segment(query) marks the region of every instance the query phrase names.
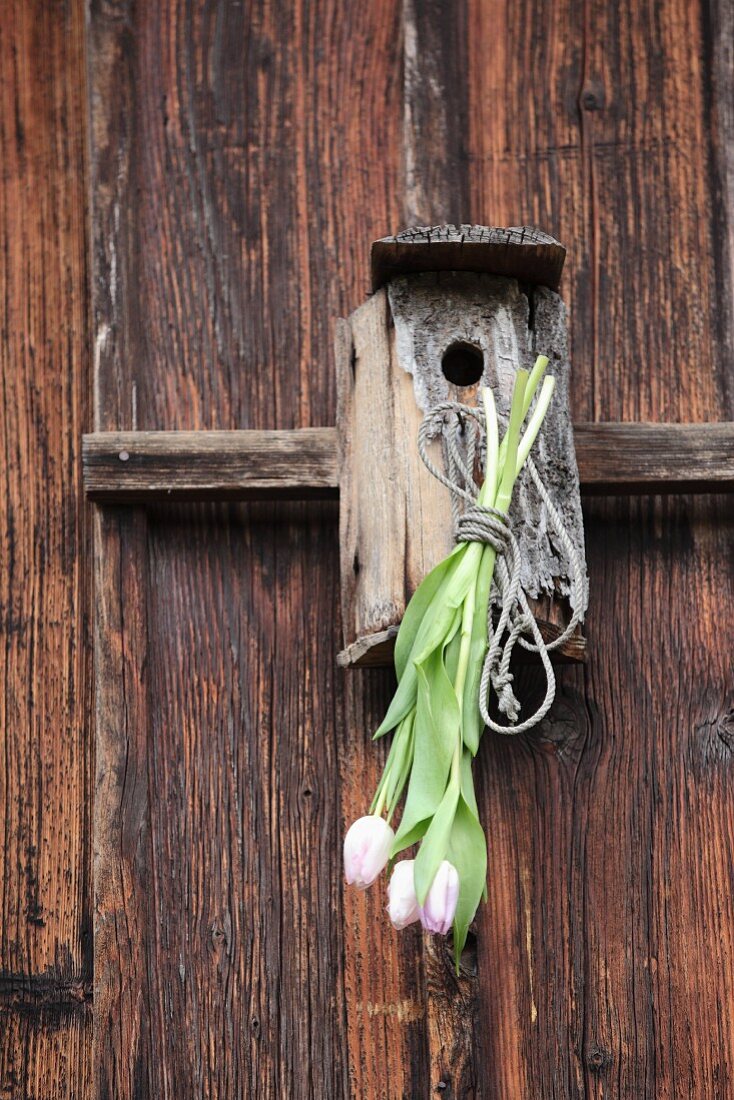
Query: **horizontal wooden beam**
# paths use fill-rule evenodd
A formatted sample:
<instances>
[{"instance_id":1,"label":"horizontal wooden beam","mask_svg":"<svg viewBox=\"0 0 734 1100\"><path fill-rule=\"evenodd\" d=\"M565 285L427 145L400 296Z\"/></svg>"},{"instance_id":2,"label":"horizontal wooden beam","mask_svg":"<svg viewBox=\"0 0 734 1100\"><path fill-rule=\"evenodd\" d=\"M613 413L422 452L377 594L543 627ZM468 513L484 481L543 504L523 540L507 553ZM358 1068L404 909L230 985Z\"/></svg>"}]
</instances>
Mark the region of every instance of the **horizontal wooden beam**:
<instances>
[{"instance_id":1,"label":"horizontal wooden beam","mask_svg":"<svg viewBox=\"0 0 734 1100\"><path fill-rule=\"evenodd\" d=\"M83 441L84 486L92 500L126 503L166 500L228 500L336 498L339 484L339 446L336 428L310 428L287 431L118 432L86 434ZM707 424L584 423L575 425L575 443L583 495L612 495L734 491L734 422Z\"/></svg>"},{"instance_id":2,"label":"horizontal wooden beam","mask_svg":"<svg viewBox=\"0 0 734 1100\"><path fill-rule=\"evenodd\" d=\"M579 423L574 426L574 437L582 495L627 495L718 492L734 492L734 422L705 424L639 423Z\"/></svg>"},{"instance_id":3,"label":"horizontal wooden beam","mask_svg":"<svg viewBox=\"0 0 734 1100\"><path fill-rule=\"evenodd\" d=\"M338 436L335 428L306 428L292 431L204 431L182 432L157 431L93 433L83 437L84 482L87 495L93 500L126 503L166 500L227 500L336 498L338 491Z\"/></svg>"}]
</instances>

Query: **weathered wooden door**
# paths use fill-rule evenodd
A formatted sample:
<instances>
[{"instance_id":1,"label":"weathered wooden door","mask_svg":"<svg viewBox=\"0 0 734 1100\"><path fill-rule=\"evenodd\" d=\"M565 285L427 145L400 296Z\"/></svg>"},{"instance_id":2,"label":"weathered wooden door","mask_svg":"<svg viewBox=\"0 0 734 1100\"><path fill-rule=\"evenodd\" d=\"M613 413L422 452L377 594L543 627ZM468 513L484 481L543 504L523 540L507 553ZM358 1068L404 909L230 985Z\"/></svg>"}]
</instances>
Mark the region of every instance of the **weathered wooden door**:
<instances>
[{"instance_id":1,"label":"weathered wooden door","mask_svg":"<svg viewBox=\"0 0 734 1100\"><path fill-rule=\"evenodd\" d=\"M25 1098L360 1097L723 1098L734 1096L734 769L732 498L668 496L586 503L590 593L588 666L563 671L558 701L539 734L482 743L479 793L490 846L489 897L457 981L444 945L386 925L381 895L343 893L339 853L344 824L363 811L383 750L369 741L392 691L386 671L339 672L336 503L91 508L82 501L80 433L93 429L293 428L335 421L332 325L367 293L369 242L401 226L445 221L542 225L570 249L562 291L570 306L575 414L580 420L708 421L734 418L734 134L731 0L559 0L387 0L341 4L326 0L90 0L5 0L0 21L0 315L2 475L0 817L0 1097Z\"/></svg>"}]
</instances>

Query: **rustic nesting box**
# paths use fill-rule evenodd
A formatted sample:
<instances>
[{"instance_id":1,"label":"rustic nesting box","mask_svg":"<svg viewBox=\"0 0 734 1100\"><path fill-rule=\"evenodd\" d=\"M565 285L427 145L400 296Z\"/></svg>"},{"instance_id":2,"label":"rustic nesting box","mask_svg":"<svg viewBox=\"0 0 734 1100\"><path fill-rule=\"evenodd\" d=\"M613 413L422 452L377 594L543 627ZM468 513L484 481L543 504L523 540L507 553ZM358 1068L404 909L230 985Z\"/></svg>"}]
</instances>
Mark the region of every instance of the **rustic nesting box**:
<instances>
[{"instance_id":1,"label":"rustic nesting box","mask_svg":"<svg viewBox=\"0 0 734 1100\"><path fill-rule=\"evenodd\" d=\"M376 242L372 249L373 296L337 326L336 355L339 399L341 584L344 648L338 659L342 665L383 665L391 662L394 639L408 600L425 575L453 546L449 492L425 469L417 451L417 435L425 411L448 398L474 405L480 384L492 386L500 415L508 414L515 370L532 364L537 354L546 353L557 382L552 405L534 451L535 462L583 562L583 526L569 406L569 362L565 307L557 291L566 251L555 239L536 229L443 226L410 230ZM529 478L522 476L517 485L510 517L524 556L523 584L546 640L556 637L570 617L568 563L548 524L545 508ZM579 630L556 654L562 660L583 660L584 640Z\"/></svg>"}]
</instances>

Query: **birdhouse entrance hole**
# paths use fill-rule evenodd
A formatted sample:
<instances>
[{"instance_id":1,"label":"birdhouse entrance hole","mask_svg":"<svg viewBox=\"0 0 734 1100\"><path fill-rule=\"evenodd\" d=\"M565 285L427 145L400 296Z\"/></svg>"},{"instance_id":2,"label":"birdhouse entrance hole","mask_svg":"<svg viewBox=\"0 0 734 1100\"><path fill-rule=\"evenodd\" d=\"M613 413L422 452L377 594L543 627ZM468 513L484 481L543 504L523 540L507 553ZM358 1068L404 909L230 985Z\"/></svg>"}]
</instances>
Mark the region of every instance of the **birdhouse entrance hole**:
<instances>
[{"instance_id":1,"label":"birdhouse entrance hole","mask_svg":"<svg viewBox=\"0 0 734 1100\"><path fill-rule=\"evenodd\" d=\"M481 379L484 369L484 356L480 347L470 342L461 340L451 343L442 356L441 366L444 377L451 383L460 387L466 387L476 385Z\"/></svg>"}]
</instances>

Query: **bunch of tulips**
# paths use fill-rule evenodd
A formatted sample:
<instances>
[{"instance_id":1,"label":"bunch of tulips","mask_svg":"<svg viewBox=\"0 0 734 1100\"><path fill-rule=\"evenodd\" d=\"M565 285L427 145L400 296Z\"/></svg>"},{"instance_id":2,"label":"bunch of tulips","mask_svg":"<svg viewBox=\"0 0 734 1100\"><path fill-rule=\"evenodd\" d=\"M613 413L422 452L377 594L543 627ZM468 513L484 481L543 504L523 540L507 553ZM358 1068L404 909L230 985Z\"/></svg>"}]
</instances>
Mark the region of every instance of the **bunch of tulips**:
<instances>
[{"instance_id":1,"label":"bunch of tulips","mask_svg":"<svg viewBox=\"0 0 734 1100\"><path fill-rule=\"evenodd\" d=\"M369 814L352 823L344 842L345 881L363 890L372 884L391 861L393 865L388 890L388 914L398 930L419 920L427 931L444 935L452 928L457 968L470 924L486 888L487 844L478 814L471 766L484 728L479 705L479 686L488 643L488 613L496 555L492 544L481 542L462 542L425 577L408 605L396 641L394 657L398 686L387 713L375 734L376 739L394 730L391 748ZM545 375L548 359L539 355L531 372L521 369L516 373L507 429L501 441L493 393L486 387L480 391L484 417L486 461L483 482L475 504L506 515L516 480L537 437L553 393L554 379ZM406 785L407 795L397 831L391 824ZM398 855L419 844L415 858L394 862Z\"/></svg>"}]
</instances>

